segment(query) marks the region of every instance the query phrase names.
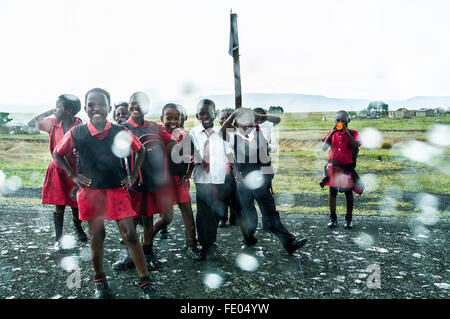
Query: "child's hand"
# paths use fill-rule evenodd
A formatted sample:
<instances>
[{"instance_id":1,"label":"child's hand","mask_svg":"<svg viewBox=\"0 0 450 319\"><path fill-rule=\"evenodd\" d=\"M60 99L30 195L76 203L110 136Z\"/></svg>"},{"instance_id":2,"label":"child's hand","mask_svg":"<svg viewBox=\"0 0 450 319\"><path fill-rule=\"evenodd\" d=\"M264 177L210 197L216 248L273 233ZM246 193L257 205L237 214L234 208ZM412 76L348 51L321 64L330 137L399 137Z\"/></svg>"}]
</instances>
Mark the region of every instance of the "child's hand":
<instances>
[{"instance_id":1,"label":"child's hand","mask_svg":"<svg viewBox=\"0 0 450 319\"><path fill-rule=\"evenodd\" d=\"M128 177L128 176L121 181L121 185L124 189L129 190L132 186L137 180L138 177L133 174L132 176Z\"/></svg>"},{"instance_id":2,"label":"child's hand","mask_svg":"<svg viewBox=\"0 0 450 319\"><path fill-rule=\"evenodd\" d=\"M89 188L91 185L92 180L82 175L76 174L72 177L72 181L81 188L85 188L85 187Z\"/></svg>"},{"instance_id":3,"label":"child's hand","mask_svg":"<svg viewBox=\"0 0 450 319\"><path fill-rule=\"evenodd\" d=\"M189 181L190 177L191 179L191 175L190 173L186 173L182 178L181 181L180 185L181 183L181 185L188 181Z\"/></svg>"}]
</instances>

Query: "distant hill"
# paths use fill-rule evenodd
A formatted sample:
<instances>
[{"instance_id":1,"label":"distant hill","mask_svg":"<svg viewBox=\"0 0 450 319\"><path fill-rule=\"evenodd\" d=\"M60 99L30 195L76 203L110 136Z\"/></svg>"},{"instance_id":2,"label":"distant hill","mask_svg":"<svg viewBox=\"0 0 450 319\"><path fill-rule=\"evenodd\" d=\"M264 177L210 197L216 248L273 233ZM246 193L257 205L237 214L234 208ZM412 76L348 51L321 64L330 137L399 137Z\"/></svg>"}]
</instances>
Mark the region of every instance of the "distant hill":
<instances>
[{"instance_id":1,"label":"distant hill","mask_svg":"<svg viewBox=\"0 0 450 319\"><path fill-rule=\"evenodd\" d=\"M290 112L325 112L336 111L340 109L359 111L367 107L373 99L330 98L322 95L294 94L277 94L249 93L243 95L243 106L252 108L257 107L282 106L285 111ZM418 96L403 100L383 100L388 104L390 110L395 110L401 107L405 107L408 109L433 108L440 107L446 109L450 107L450 96L434 97L436 96ZM219 110L228 107L234 107L234 94L213 95L202 96L187 100L173 101L183 105L189 114L194 114L196 111L196 106L199 100L206 98L212 99ZM47 110L48 106L37 105L33 106L5 105L0 105L0 112L21 113L28 113L37 114ZM152 101L152 107L160 109L163 105L170 101ZM79 112L79 116L84 117L84 111ZM160 115L159 111L154 114Z\"/></svg>"},{"instance_id":2,"label":"distant hill","mask_svg":"<svg viewBox=\"0 0 450 319\"><path fill-rule=\"evenodd\" d=\"M374 99L331 98L320 95L294 94L268 94L250 93L248 94L243 94L242 102L243 106L252 108L257 107L282 106L285 111L290 112L323 112L336 111L340 109L359 111L366 108L370 102L374 101ZM450 96L446 97L415 97L404 100L384 100L388 105L391 110L401 107L405 107L409 109L430 108L442 107L445 109L450 107ZM212 95L200 97L193 101L184 105L188 109L188 113L194 113L196 104L200 99L205 98L211 99L215 102L218 109L222 109L228 107L234 107L234 95L230 94L224 95Z\"/></svg>"}]
</instances>

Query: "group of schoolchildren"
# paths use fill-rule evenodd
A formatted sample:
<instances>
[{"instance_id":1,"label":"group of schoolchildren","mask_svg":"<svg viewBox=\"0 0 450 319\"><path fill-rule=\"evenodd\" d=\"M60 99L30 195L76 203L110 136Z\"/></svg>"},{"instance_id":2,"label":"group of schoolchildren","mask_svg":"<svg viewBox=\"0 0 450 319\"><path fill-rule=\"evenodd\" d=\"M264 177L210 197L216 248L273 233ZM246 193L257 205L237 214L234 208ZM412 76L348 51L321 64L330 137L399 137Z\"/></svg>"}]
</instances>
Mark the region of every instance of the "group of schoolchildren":
<instances>
[{"instance_id":1,"label":"group of schoolchildren","mask_svg":"<svg viewBox=\"0 0 450 319\"><path fill-rule=\"evenodd\" d=\"M84 108L90 120L85 125L75 116L81 108L81 101L75 96L66 93L57 99L56 108L35 117L27 124L49 133L50 151L53 157L46 174L42 192L43 204L55 205L54 218L56 237L55 250L63 249L61 242L65 206L72 207L74 227L80 241L87 241L89 237L93 268L96 298L112 298L113 294L107 283L103 265L105 231L104 220L116 220L127 255L112 265L117 271L136 267L139 277L139 284L146 299L160 298L149 277L149 270L154 269L153 241L158 231L167 234L167 227L173 219L173 205L178 205L185 228L187 254L194 260L217 261L217 230L226 224L230 208L229 225L239 225L243 235L243 249L251 249L257 242L256 233L258 217L254 201L258 203L262 217L263 228L277 236L288 254L292 254L307 243L307 239L297 239L282 223L276 207L272 191L273 170L270 155L277 147L273 134L273 126L281 122L279 117L266 114L263 109L238 108L234 111L223 111L219 115L220 127L215 125L216 109L213 100L205 99L198 102L196 116L200 124L188 131L183 128L187 115L182 105L170 103L163 106L159 124L145 119L150 103L149 97L143 92L135 92L127 102L116 104L113 115L116 124L106 120L112 108L109 92L96 87L86 93ZM324 150L330 145L329 159L321 186L330 185L330 227L336 227L336 196L338 191L345 192L347 200L346 228L351 228L353 201L352 190L361 193L363 188L354 169L359 141L358 131L346 129L350 118L344 110L336 114L336 124L324 139ZM129 153L120 157L114 151L114 144L122 134L128 137ZM190 192L190 179L192 175L196 190L196 217L194 221ZM136 226L140 222L144 228L140 241L137 235ZM80 224L84 220L88 222L89 236L84 231Z\"/></svg>"}]
</instances>

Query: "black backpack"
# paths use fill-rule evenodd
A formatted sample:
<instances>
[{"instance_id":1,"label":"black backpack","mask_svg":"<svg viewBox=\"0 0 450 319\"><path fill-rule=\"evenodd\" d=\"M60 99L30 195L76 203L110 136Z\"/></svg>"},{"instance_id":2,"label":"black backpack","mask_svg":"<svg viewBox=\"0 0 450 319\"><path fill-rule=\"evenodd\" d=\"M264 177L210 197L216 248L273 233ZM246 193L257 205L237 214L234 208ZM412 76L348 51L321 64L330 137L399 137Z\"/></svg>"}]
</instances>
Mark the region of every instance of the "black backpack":
<instances>
[{"instance_id":1,"label":"black backpack","mask_svg":"<svg viewBox=\"0 0 450 319\"><path fill-rule=\"evenodd\" d=\"M161 188L165 186L169 183L169 174L166 149L165 144L159 134L160 128L158 125L152 122L146 121L146 127L135 127L129 123L125 123L124 126L128 128L139 139L146 151L145 158L141 168L139 181L136 187L136 191L153 191ZM136 158L131 158L131 165L133 168Z\"/></svg>"}]
</instances>

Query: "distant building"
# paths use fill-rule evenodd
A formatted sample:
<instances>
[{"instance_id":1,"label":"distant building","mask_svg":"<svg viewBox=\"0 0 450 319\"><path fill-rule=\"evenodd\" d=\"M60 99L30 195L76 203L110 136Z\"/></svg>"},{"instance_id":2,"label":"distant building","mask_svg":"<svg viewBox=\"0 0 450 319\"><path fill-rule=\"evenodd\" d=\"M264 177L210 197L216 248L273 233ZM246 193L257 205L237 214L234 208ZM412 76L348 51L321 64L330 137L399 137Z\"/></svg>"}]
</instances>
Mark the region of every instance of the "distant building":
<instances>
[{"instance_id":1,"label":"distant building","mask_svg":"<svg viewBox=\"0 0 450 319\"><path fill-rule=\"evenodd\" d=\"M415 116L415 111L410 111L403 107L404 108L400 108L395 111L388 111L388 117L391 118L397 119L398 118L409 118L413 116Z\"/></svg>"},{"instance_id":2,"label":"distant building","mask_svg":"<svg viewBox=\"0 0 450 319\"><path fill-rule=\"evenodd\" d=\"M434 109L434 111L435 115L441 115L445 113L445 111L442 107L438 107Z\"/></svg>"},{"instance_id":3,"label":"distant building","mask_svg":"<svg viewBox=\"0 0 450 319\"><path fill-rule=\"evenodd\" d=\"M416 111L416 116L419 117L429 117L434 116L434 111L435 110L431 109L422 108Z\"/></svg>"}]
</instances>

